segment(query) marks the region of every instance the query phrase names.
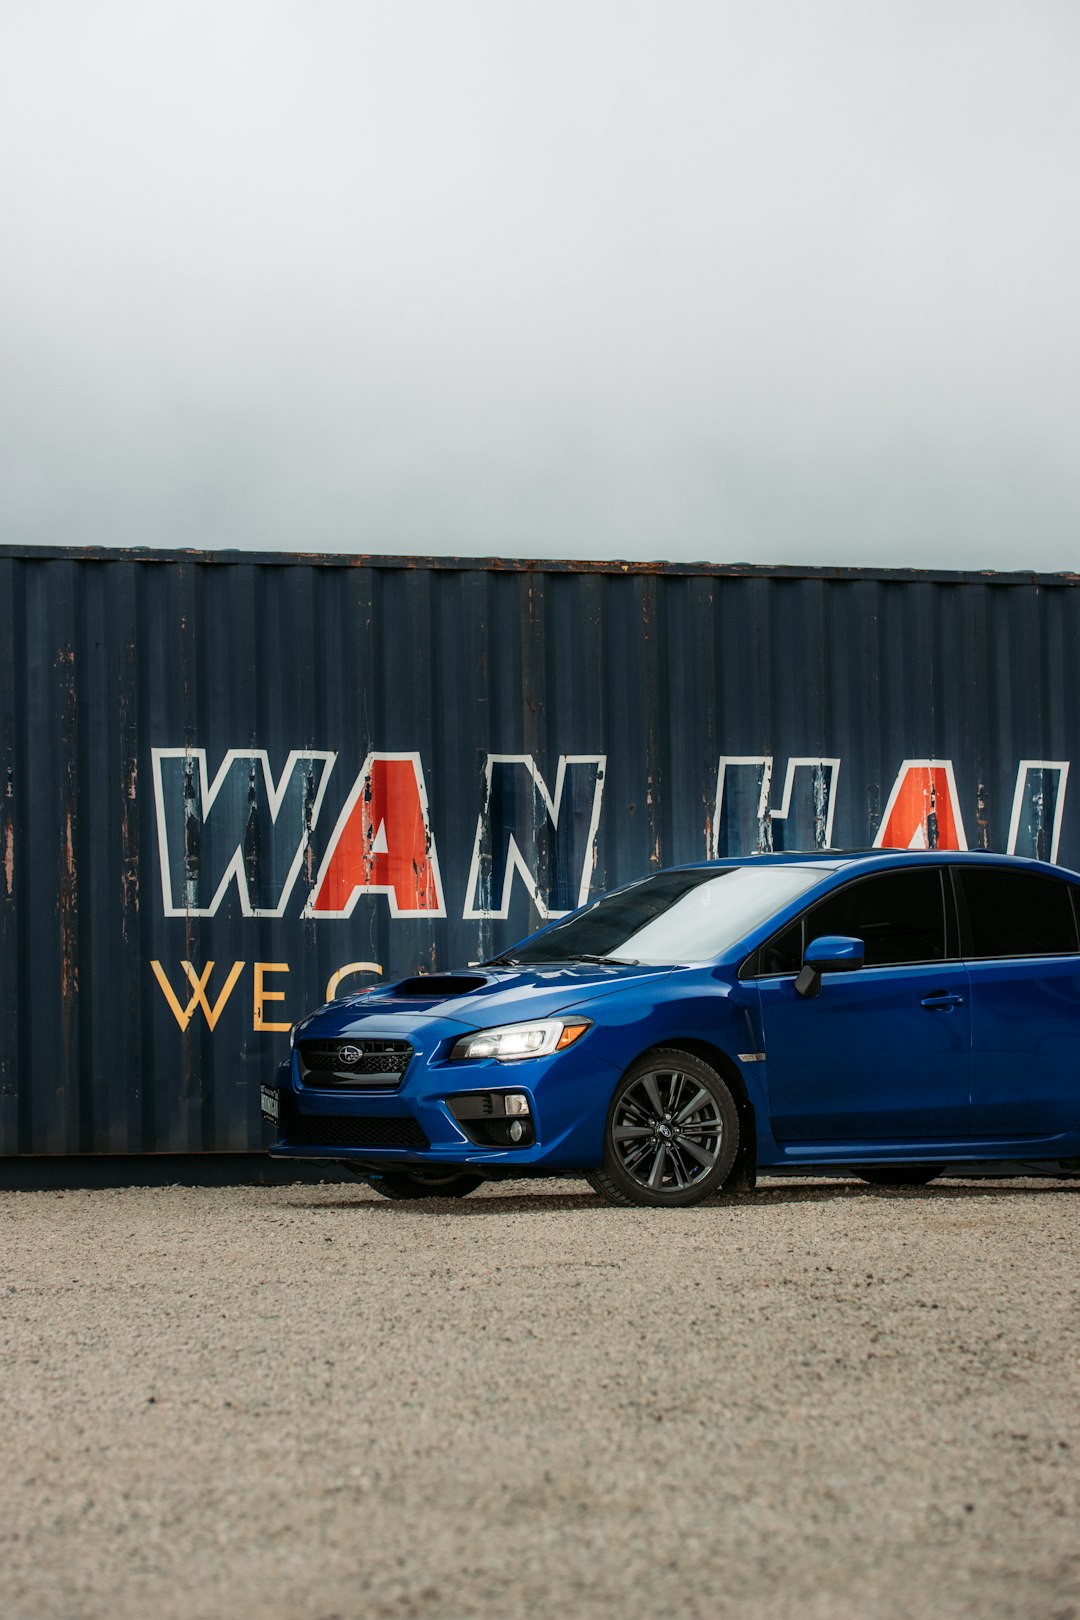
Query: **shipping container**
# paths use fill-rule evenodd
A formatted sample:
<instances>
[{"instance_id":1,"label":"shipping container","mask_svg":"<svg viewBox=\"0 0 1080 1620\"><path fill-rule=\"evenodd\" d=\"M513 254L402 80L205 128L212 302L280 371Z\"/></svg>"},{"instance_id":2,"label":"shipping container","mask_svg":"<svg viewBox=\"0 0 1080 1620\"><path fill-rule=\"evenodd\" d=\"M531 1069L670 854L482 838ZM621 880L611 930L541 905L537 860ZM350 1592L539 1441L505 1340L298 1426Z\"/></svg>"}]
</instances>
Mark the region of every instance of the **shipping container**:
<instances>
[{"instance_id":1,"label":"shipping container","mask_svg":"<svg viewBox=\"0 0 1080 1620\"><path fill-rule=\"evenodd\" d=\"M737 567L59 550L0 548L0 1154L248 1151L263 1145L257 1086L287 1053L289 1025L324 999L388 976L478 961L598 892L664 865L762 849L888 845L987 848L1080 865L1080 802L1066 791L1080 736L1071 701L1080 662L1080 602L1076 577Z\"/></svg>"}]
</instances>

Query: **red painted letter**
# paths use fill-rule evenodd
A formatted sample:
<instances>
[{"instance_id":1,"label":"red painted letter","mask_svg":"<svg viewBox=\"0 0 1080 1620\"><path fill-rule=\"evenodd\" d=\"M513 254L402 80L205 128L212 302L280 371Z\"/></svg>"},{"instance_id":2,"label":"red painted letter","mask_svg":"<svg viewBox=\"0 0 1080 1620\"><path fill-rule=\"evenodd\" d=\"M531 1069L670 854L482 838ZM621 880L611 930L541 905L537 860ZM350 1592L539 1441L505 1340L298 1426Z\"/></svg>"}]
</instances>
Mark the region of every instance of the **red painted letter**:
<instances>
[{"instance_id":1,"label":"red painted letter","mask_svg":"<svg viewBox=\"0 0 1080 1620\"><path fill-rule=\"evenodd\" d=\"M437 856L429 822L426 789L418 753L369 754L345 805L304 915L314 917L349 917L361 892L387 894L392 916L445 916Z\"/></svg>"},{"instance_id":2,"label":"red painted letter","mask_svg":"<svg viewBox=\"0 0 1080 1620\"><path fill-rule=\"evenodd\" d=\"M968 848L960 810L952 761L909 760L903 762L891 792L882 822L874 842L874 847L964 850Z\"/></svg>"}]
</instances>

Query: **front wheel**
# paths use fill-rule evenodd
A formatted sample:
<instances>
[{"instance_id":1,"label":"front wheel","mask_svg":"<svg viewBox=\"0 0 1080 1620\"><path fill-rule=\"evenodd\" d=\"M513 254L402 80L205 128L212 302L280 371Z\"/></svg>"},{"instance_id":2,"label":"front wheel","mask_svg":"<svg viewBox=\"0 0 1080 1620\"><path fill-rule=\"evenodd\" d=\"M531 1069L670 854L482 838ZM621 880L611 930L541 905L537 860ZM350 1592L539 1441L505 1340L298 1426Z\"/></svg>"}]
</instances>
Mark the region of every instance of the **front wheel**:
<instances>
[{"instance_id":1,"label":"front wheel","mask_svg":"<svg viewBox=\"0 0 1080 1620\"><path fill-rule=\"evenodd\" d=\"M633 1063L615 1090L605 1129L604 1156L600 1169L587 1174L588 1183L610 1202L626 1206L684 1207L698 1202L721 1188L735 1161L739 1138L738 1110L728 1086L717 1071L701 1059L679 1050L658 1049Z\"/></svg>"},{"instance_id":2,"label":"front wheel","mask_svg":"<svg viewBox=\"0 0 1080 1620\"><path fill-rule=\"evenodd\" d=\"M380 1195L391 1200L410 1200L426 1198L460 1198L468 1195L481 1185L484 1178L467 1174L419 1171L413 1172L366 1173L363 1178Z\"/></svg>"}]
</instances>

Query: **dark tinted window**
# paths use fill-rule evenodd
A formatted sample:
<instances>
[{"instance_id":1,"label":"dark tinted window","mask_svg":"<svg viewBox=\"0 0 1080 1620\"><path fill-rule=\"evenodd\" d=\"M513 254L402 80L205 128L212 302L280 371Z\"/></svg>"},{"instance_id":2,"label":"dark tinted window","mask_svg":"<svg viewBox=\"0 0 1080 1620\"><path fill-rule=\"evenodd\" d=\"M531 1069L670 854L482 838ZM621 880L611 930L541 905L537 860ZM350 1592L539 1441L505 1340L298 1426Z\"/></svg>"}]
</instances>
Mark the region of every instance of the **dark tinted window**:
<instances>
[{"instance_id":1,"label":"dark tinted window","mask_svg":"<svg viewBox=\"0 0 1080 1620\"><path fill-rule=\"evenodd\" d=\"M1068 885L1063 881L1041 874L999 868L969 869L957 869L969 928L967 954L976 957L1073 954L1078 950L1076 923Z\"/></svg>"},{"instance_id":2,"label":"dark tinted window","mask_svg":"<svg viewBox=\"0 0 1080 1620\"><path fill-rule=\"evenodd\" d=\"M866 966L873 966L943 960L945 956L945 924L941 869L922 867L906 871L896 871L858 880L833 893L808 912L805 923L806 942L823 935L848 935L864 940Z\"/></svg>"},{"instance_id":3,"label":"dark tinted window","mask_svg":"<svg viewBox=\"0 0 1080 1620\"><path fill-rule=\"evenodd\" d=\"M803 946L802 935L802 919L800 918L786 927L764 945L759 953L759 960L756 971L762 974L796 973L802 965Z\"/></svg>"},{"instance_id":4,"label":"dark tinted window","mask_svg":"<svg viewBox=\"0 0 1080 1620\"><path fill-rule=\"evenodd\" d=\"M867 967L943 960L946 954L944 905L941 868L922 867L906 871L894 871L856 880L829 895L766 943L759 954L757 971L765 975L798 971L806 943L825 934L857 937L863 940Z\"/></svg>"}]
</instances>

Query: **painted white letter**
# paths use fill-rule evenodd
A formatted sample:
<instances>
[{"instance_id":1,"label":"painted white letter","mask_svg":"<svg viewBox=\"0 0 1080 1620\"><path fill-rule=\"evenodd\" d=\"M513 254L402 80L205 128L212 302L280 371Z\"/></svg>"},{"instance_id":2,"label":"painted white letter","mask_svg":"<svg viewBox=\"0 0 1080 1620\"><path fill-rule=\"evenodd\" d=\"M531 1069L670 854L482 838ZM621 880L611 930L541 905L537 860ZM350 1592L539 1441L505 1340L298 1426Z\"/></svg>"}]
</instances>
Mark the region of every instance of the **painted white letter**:
<instances>
[{"instance_id":1,"label":"painted white letter","mask_svg":"<svg viewBox=\"0 0 1080 1620\"><path fill-rule=\"evenodd\" d=\"M564 915L587 901L594 866L607 756L559 755L554 792L549 791L532 755L489 755L486 763L484 802L477 824L463 915L464 919L508 918L515 871L521 877L542 920Z\"/></svg>"},{"instance_id":2,"label":"painted white letter","mask_svg":"<svg viewBox=\"0 0 1080 1620\"><path fill-rule=\"evenodd\" d=\"M231 883L236 884L244 917L282 917L301 868L336 756L332 751L290 751L279 779L275 782L265 749L228 749L216 775L210 779L205 748L152 748L151 752L164 916L215 916Z\"/></svg>"},{"instance_id":3,"label":"painted white letter","mask_svg":"<svg viewBox=\"0 0 1080 1620\"><path fill-rule=\"evenodd\" d=\"M707 838L709 858L777 850L822 849L831 847L840 759L797 755L788 759L780 805L774 809L771 804L773 756L720 756L714 812ZM796 772L810 771L811 775L800 778L800 792L796 795Z\"/></svg>"}]
</instances>

